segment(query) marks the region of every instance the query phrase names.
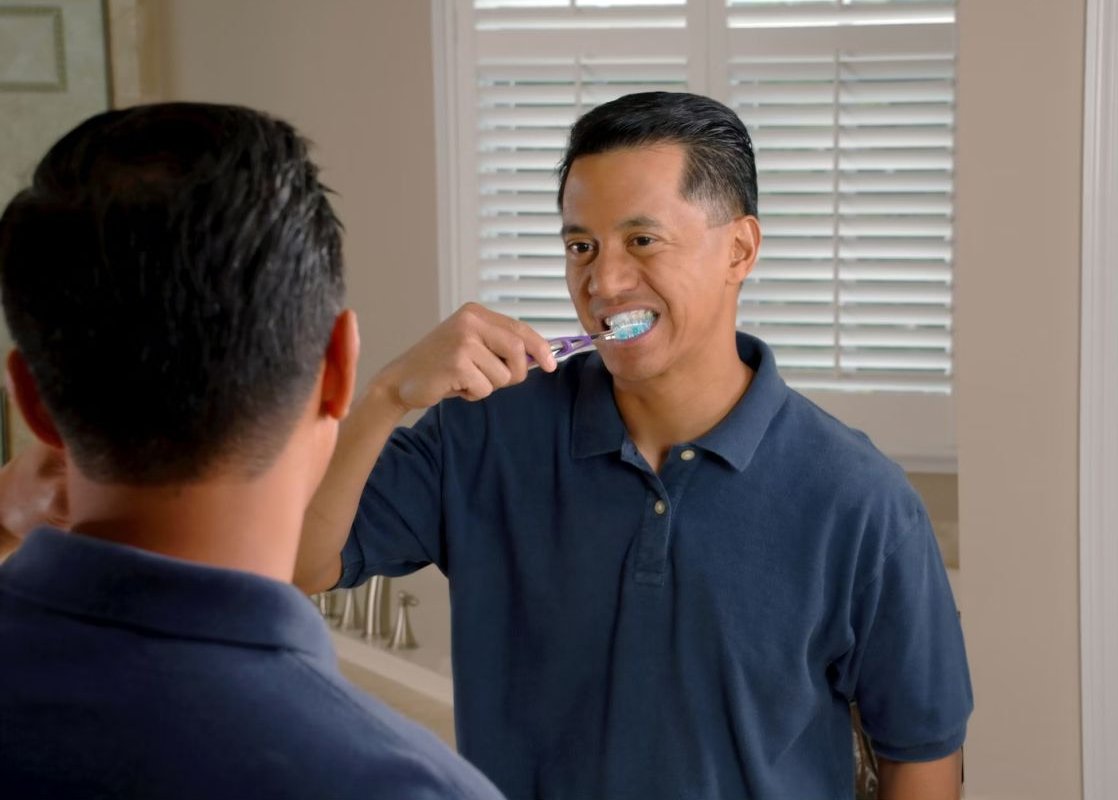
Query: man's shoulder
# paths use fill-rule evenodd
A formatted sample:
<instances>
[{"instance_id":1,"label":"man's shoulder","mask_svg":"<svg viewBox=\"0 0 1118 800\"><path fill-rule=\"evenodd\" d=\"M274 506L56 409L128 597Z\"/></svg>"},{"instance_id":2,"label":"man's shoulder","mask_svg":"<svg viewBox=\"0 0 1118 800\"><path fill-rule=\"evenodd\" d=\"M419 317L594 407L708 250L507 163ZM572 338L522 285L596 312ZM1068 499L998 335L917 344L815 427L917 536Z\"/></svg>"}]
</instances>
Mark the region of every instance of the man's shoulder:
<instances>
[{"instance_id":1,"label":"man's shoulder","mask_svg":"<svg viewBox=\"0 0 1118 800\"><path fill-rule=\"evenodd\" d=\"M455 754L432 733L351 684L339 674L324 669L296 654L290 654L290 666L306 690L296 708L289 708L284 715L284 724L298 737L297 748L304 754L314 752L314 770L320 774L319 782L338 783L339 789L350 784L361 785L360 779L367 779L366 790L391 778L394 790L411 797L457 797L495 800L500 796L476 769Z\"/></svg>"},{"instance_id":2,"label":"man's shoulder","mask_svg":"<svg viewBox=\"0 0 1118 800\"><path fill-rule=\"evenodd\" d=\"M911 513L920 505L920 500L900 465L879 450L867 434L844 423L798 392L790 389L787 400L774 422L772 433L782 454L794 462L797 473L823 490L847 501L873 505L886 504Z\"/></svg>"},{"instance_id":3,"label":"man's shoulder","mask_svg":"<svg viewBox=\"0 0 1118 800\"><path fill-rule=\"evenodd\" d=\"M403 796L425 798L459 797L492 800L499 797L479 773L424 729L350 684L333 666L329 654L212 640L200 641L103 623L93 624L0 590L0 649L8 654L0 663L0 679L22 691L0 697L0 714L20 729L21 741L0 756L0 762L20 786L55 780L116 787L105 795L135 796L114 783L120 776L105 769L116 752L142 759L152 796L184 797L243 790L270 797L362 797L387 781ZM35 753L48 746L71 769L62 775L43 775ZM180 786L183 753L189 753L192 765L190 780ZM96 674L98 693L88 694L89 674ZM29 796L70 796L67 789L56 792Z\"/></svg>"}]
</instances>

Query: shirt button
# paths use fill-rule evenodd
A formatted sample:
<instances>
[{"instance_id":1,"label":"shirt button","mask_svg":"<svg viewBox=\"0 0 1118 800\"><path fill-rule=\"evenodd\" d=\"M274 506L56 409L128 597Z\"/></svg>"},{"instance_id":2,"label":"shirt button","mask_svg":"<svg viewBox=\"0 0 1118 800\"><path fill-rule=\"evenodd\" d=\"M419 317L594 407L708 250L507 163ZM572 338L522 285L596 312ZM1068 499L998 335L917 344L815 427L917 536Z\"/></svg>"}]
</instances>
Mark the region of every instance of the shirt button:
<instances>
[{"instance_id":1,"label":"shirt button","mask_svg":"<svg viewBox=\"0 0 1118 800\"><path fill-rule=\"evenodd\" d=\"M686 449L681 452L680 457L683 461L690 461L694 459L696 455L695 451L692 449Z\"/></svg>"},{"instance_id":2,"label":"shirt button","mask_svg":"<svg viewBox=\"0 0 1118 800\"><path fill-rule=\"evenodd\" d=\"M657 515L662 515L666 512L667 508L667 504L662 500L657 500L654 506L654 510Z\"/></svg>"}]
</instances>

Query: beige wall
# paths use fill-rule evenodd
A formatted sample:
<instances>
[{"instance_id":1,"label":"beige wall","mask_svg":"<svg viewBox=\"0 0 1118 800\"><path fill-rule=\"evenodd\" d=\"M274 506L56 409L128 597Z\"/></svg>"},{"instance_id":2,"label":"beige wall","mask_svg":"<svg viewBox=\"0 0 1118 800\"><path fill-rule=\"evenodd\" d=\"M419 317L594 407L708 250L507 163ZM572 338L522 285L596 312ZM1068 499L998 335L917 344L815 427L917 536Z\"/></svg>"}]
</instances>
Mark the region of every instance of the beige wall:
<instances>
[{"instance_id":1,"label":"beige wall","mask_svg":"<svg viewBox=\"0 0 1118 800\"><path fill-rule=\"evenodd\" d=\"M358 310L362 331L362 372L363 378L438 322L434 149L434 120L429 3L410 0L375 2L353 0L146 0L149 35L144 64L149 68L143 89L150 99L185 99L248 104L289 119L317 145L315 156L324 169L324 181L337 192L336 207L346 227L345 247L350 303Z\"/></svg>"},{"instance_id":2,"label":"beige wall","mask_svg":"<svg viewBox=\"0 0 1118 800\"><path fill-rule=\"evenodd\" d=\"M957 375L962 605L977 702L967 745L968 798L1070 800L1081 796L1079 727L1077 449L1079 278L1084 0L965 0L960 3L957 193Z\"/></svg>"}]
</instances>

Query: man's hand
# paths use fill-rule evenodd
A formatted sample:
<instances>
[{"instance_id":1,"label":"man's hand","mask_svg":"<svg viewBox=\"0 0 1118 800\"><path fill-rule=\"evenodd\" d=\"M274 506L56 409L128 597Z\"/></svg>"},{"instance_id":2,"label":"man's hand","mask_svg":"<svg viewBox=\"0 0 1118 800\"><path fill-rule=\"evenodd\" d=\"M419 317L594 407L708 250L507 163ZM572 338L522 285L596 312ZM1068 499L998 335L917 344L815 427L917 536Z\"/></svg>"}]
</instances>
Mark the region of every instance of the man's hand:
<instances>
[{"instance_id":1,"label":"man's hand","mask_svg":"<svg viewBox=\"0 0 1118 800\"><path fill-rule=\"evenodd\" d=\"M0 470L0 556L14 550L32 529L44 525L66 528L69 522L66 489L66 464L64 452L36 441Z\"/></svg>"},{"instance_id":2,"label":"man's hand","mask_svg":"<svg viewBox=\"0 0 1118 800\"><path fill-rule=\"evenodd\" d=\"M961 792L962 762L961 750L942 759L928 762L898 762L878 757L879 775L879 800L959 800Z\"/></svg>"},{"instance_id":3,"label":"man's hand","mask_svg":"<svg viewBox=\"0 0 1118 800\"><path fill-rule=\"evenodd\" d=\"M462 397L469 400L478 400L487 397L495 390L522 382L527 376L530 355L545 371L554 371L556 364L547 341L526 324L489 310L475 303L467 303L405 353L390 364L373 381L385 387L401 411L427 408L448 397Z\"/></svg>"}]
</instances>

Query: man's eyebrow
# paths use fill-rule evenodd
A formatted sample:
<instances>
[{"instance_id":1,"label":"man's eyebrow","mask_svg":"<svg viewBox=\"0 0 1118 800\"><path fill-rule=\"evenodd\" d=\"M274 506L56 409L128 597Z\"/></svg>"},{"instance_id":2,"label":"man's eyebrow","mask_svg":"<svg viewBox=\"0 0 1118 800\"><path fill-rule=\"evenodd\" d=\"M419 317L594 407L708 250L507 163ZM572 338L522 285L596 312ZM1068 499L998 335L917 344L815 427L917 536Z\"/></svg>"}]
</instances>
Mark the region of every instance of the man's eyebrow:
<instances>
[{"instance_id":1,"label":"man's eyebrow","mask_svg":"<svg viewBox=\"0 0 1118 800\"><path fill-rule=\"evenodd\" d=\"M616 227L617 230L627 230L635 228L643 228L660 229L664 226L656 219L646 215L637 215L626 219L619 223ZM565 237L572 234L579 235L589 235L590 231L582 225L576 224L565 224L561 227L560 236Z\"/></svg>"}]
</instances>

